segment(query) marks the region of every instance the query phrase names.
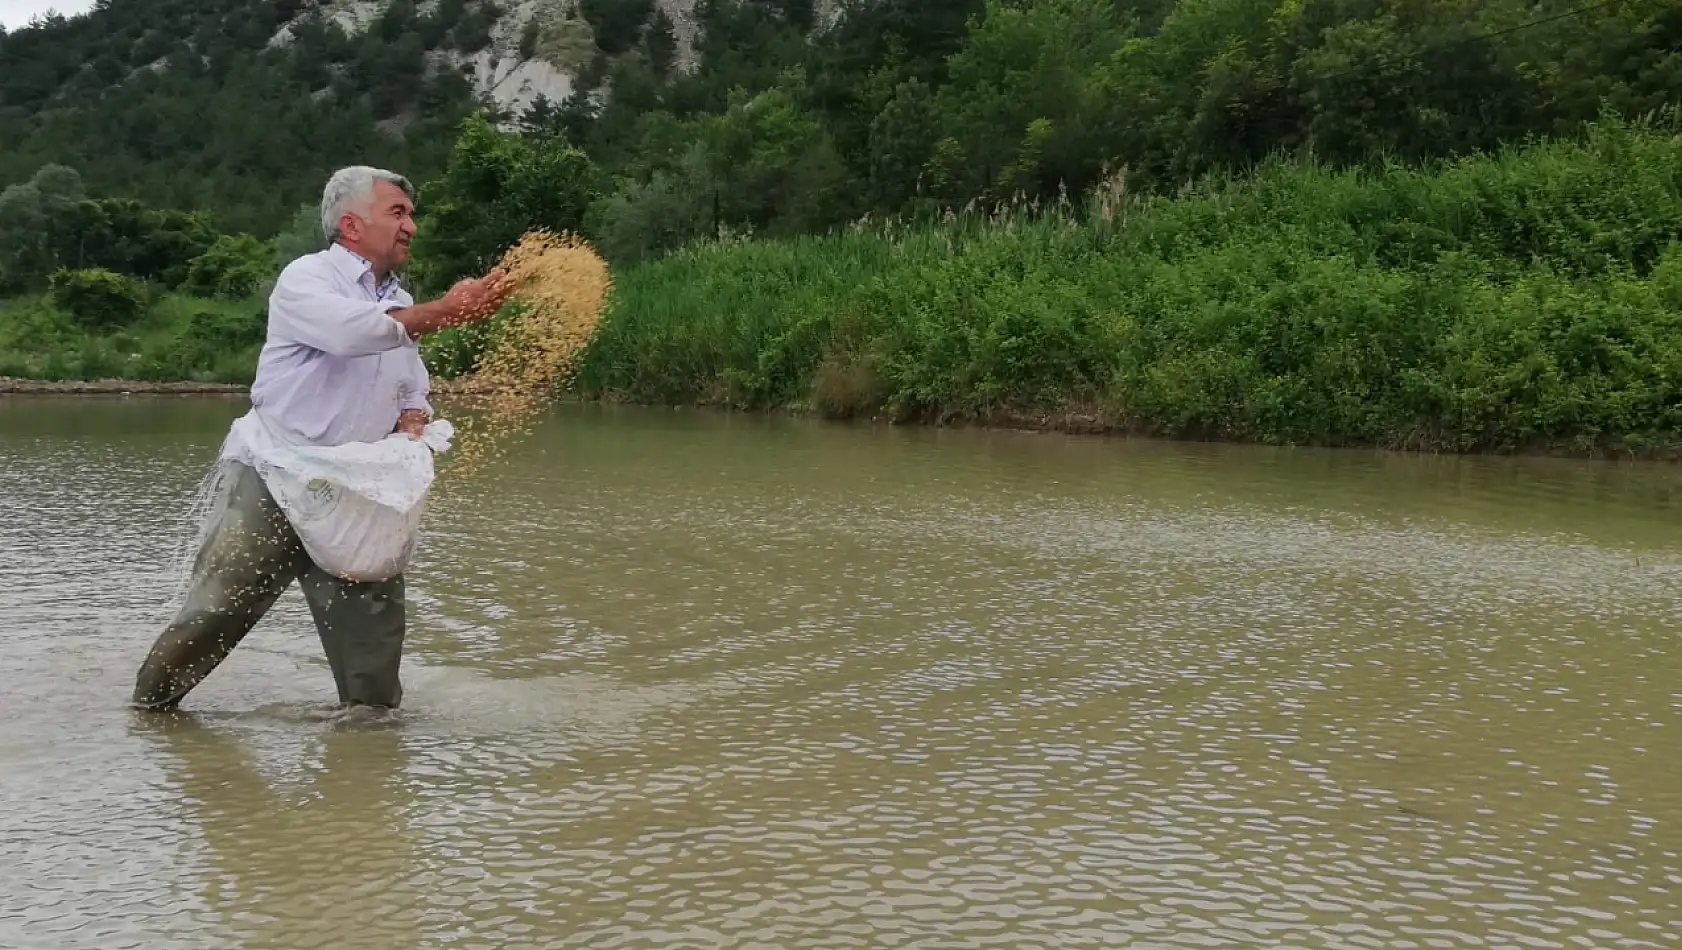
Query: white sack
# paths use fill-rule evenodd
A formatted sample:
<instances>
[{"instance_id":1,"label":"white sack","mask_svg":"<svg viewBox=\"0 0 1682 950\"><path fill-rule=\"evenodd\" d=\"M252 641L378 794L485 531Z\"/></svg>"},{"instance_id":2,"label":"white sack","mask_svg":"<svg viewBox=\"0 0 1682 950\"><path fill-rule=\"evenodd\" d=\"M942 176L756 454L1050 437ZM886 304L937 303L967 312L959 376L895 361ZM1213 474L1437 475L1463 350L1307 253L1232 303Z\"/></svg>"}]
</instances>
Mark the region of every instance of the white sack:
<instances>
[{"instance_id":1,"label":"white sack","mask_svg":"<svg viewBox=\"0 0 1682 950\"><path fill-rule=\"evenodd\" d=\"M230 438L231 455L255 469L301 539L310 558L324 570L351 581L380 581L402 572L414 551L434 474L433 453L448 451L454 428L446 419L430 423L419 441L399 432L374 442L326 447L290 444L276 435L255 410L235 422Z\"/></svg>"}]
</instances>

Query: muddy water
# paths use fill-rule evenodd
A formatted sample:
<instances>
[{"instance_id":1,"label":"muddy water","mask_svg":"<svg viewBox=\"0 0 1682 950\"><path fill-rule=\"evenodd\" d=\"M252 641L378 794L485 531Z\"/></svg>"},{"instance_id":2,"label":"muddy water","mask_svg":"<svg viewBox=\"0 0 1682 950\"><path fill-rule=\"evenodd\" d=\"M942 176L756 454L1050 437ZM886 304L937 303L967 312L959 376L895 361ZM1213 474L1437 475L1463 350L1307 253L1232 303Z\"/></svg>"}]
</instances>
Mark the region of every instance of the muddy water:
<instances>
[{"instance_id":1,"label":"muddy water","mask_svg":"<svg viewBox=\"0 0 1682 950\"><path fill-rule=\"evenodd\" d=\"M1664 947L1682 931L1682 556L1676 469L1603 463L1442 459L817 425L665 411L564 410L486 478L444 494L412 575L405 711L389 722L341 716L307 611L295 590L175 716L142 716L123 707L136 665L170 606L169 565L187 496L239 403L212 399L0 400L0 946L12 948L296 948Z\"/></svg>"}]
</instances>

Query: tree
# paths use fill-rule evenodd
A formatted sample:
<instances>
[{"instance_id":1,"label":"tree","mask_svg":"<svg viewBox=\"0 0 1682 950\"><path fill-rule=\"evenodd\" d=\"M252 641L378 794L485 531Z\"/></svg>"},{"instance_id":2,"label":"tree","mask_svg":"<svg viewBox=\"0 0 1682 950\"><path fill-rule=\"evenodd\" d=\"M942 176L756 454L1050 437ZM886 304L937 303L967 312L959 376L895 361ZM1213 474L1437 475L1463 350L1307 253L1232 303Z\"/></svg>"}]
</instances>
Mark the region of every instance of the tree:
<instances>
[{"instance_id":1,"label":"tree","mask_svg":"<svg viewBox=\"0 0 1682 950\"><path fill-rule=\"evenodd\" d=\"M182 288L200 296L238 300L249 296L265 283L278 275L273 246L246 234L222 236L208 249L188 266Z\"/></svg>"},{"instance_id":2,"label":"tree","mask_svg":"<svg viewBox=\"0 0 1682 950\"><path fill-rule=\"evenodd\" d=\"M25 183L10 186L0 192L0 290L15 291L39 285L65 261L65 246L72 227L71 217L84 192L81 177L75 170L63 165L50 164L42 167Z\"/></svg>"},{"instance_id":3,"label":"tree","mask_svg":"<svg viewBox=\"0 0 1682 950\"><path fill-rule=\"evenodd\" d=\"M900 84L894 95L872 121L869 132L869 175L871 203L876 210L891 213L910 201L919 191L924 179L924 170L933 158L939 135L939 117L933 91L919 79L912 79Z\"/></svg>"},{"instance_id":4,"label":"tree","mask_svg":"<svg viewBox=\"0 0 1682 950\"><path fill-rule=\"evenodd\" d=\"M614 193L599 200L591 210L589 230L604 257L615 265L625 266L643 261L715 233L714 198L718 192L704 147L695 142L674 167L655 170L647 182L629 181Z\"/></svg>"},{"instance_id":5,"label":"tree","mask_svg":"<svg viewBox=\"0 0 1682 950\"><path fill-rule=\"evenodd\" d=\"M656 8L653 19L644 35L644 49L650 68L657 77L663 78L668 75L675 61L677 46L675 26L663 8Z\"/></svg>"},{"instance_id":6,"label":"tree","mask_svg":"<svg viewBox=\"0 0 1682 950\"><path fill-rule=\"evenodd\" d=\"M961 147L961 163L942 170L957 190L949 196L956 199L978 196L1005 197L1018 192L1042 196L1053 195L1061 184L1079 190L1096 177L1107 151L1098 128L1107 105L1098 85L1103 70L1133 35L1133 24L1111 0L1045 0L1027 5L991 0L985 19L948 63L948 80L938 93L936 107L946 134Z\"/></svg>"},{"instance_id":7,"label":"tree","mask_svg":"<svg viewBox=\"0 0 1682 950\"><path fill-rule=\"evenodd\" d=\"M802 78L795 73L784 84L753 97L737 94L726 114L705 121L700 131L720 200L722 218L730 223L747 225L770 234L790 234L819 229L848 220L856 209L851 177L816 116L797 101Z\"/></svg>"},{"instance_id":8,"label":"tree","mask_svg":"<svg viewBox=\"0 0 1682 950\"><path fill-rule=\"evenodd\" d=\"M589 206L599 193L599 172L583 151L554 141L535 142L493 128L481 115L464 120L444 175L423 185L419 210L421 216L412 254L417 281L422 285L439 291L461 277L481 274L528 229L581 232Z\"/></svg>"},{"instance_id":9,"label":"tree","mask_svg":"<svg viewBox=\"0 0 1682 950\"><path fill-rule=\"evenodd\" d=\"M274 258L281 267L302 256L322 250L328 245L321 224L319 208L312 203L299 206L293 216L290 225L272 239Z\"/></svg>"},{"instance_id":10,"label":"tree","mask_svg":"<svg viewBox=\"0 0 1682 950\"><path fill-rule=\"evenodd\" d=\"M98 268L76 270L64 268L54 272L50 279L50 296L56 306L86 328L96 330L109 330L128 326L138 321L148 306L144 287L138 280Z\"/></svg>"},{"instance_id":11,"label":"tree","mask_svg":"<svg viewBox=\"0 0 1682 950\"><path fill-rule=\"evenodd\" d=\"M579 10L592 28L597 48L609 55L618 55L630 49L637 43L654 7L654 0L579 0Z\"/></svg>"}]
</instances>

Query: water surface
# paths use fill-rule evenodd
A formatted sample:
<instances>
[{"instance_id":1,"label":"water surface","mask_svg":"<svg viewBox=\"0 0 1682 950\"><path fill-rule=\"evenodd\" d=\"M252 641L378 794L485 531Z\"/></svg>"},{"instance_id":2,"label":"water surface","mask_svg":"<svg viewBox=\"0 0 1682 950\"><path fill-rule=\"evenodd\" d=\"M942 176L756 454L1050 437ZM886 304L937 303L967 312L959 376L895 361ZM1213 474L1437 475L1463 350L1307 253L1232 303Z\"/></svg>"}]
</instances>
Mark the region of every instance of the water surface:
<instances>
[{"instance_id":1,"label":"water surface","mask_svg":"<svg viewBox=\"0 0 1682 950\"><path fill-rule=\"evenodd\" d=\"M1439 458L853 426L663 410L564 409L477 481L442 488L411 582L405 710L390 722L338 715L320 646L296 589L173 717L126 710L135 667L172 606L170 570L192 493L239 400L0 397L0 947L312 948L1661 947L1678 944L1682 874L1682 658L1676 642L1682 579L1675 469L1600 462Z\"/></svg>"}]
</instances>

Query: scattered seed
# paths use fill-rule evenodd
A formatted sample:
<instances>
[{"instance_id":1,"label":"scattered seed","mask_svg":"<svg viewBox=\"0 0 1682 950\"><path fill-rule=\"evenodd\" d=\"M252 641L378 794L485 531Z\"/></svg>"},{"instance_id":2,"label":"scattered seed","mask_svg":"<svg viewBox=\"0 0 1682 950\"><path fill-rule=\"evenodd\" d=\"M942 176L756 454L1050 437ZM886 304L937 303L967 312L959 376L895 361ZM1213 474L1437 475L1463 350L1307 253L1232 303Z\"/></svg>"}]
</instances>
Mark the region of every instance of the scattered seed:
<instances>
[{"instance_id":1,"label":"scattered seed","mask_svg":"<svg viewBox=\"0 0 1682 950\"><path fill-rule=\"evenodd\" d=\"M527 433L539 414L571 380L577 360L597 329L612 282L607 265L588 243L575 235L538 230L527 233L505 254L498 265L515 285L509 300L514 313L490 347L478 358L473 371L459 388L462 405L471 412L456 421L457 435L448 468L449 477L461 479L503 455L515 439Z\"/></svg>"}]
</instances>

